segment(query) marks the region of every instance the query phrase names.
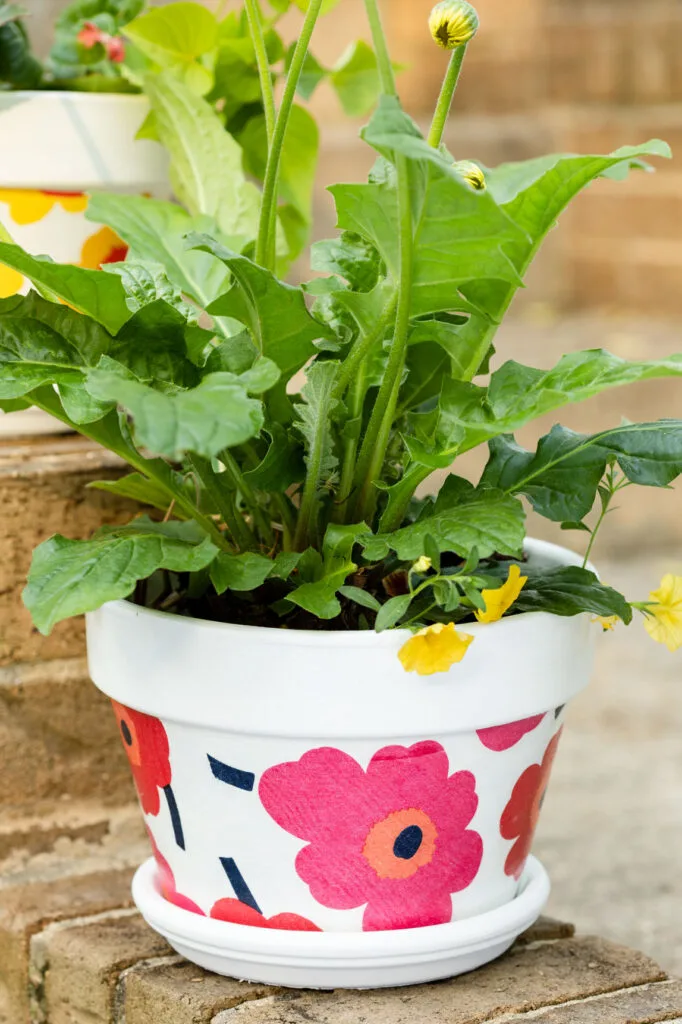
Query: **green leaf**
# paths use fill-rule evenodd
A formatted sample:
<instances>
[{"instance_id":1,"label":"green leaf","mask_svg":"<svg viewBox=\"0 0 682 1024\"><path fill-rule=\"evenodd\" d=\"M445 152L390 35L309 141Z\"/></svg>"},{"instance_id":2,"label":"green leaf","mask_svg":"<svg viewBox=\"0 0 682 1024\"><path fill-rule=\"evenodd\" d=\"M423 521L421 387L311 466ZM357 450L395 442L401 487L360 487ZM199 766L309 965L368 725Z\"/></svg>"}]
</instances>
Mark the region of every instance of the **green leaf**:
<instances>
[{"instance_id":1,"label":"green leaf","mask_svg":"<svg viewBox=\"0 0 682 1024\"><path fill-rule=\"evenodd\" d=\"M171 181L175 194L192 215L206 215L214 218L223 232L229 237L242 240L242 246L257 237L260 197L256 187L246 179L242 166L242 151L240 146L225 130L217 114L206 101L194 93L170 72L147 78L146 87L156 118L156 124L160 139L168 150L171 158Z\"/></svg>"},{"instance_id":2,"label":"green leaf","mask_svg":"<svg viewBox=\"0 0 682 1024\"><path fill-rule=\"evenodd\" d=\"M279 423L272 421L268 426L266 432L270 438L269 446L265 455L258 465L244 473L245 480L255 489L273 493L284 493L291 486L302 481L306 477L301 445L296 443Z\"/></svg>"},{"instance_id":3,"label":"green leaf","mask_svg":"<svg viewBox=\"0 0 682 1024\"><path fill-rule=\"evenodd\" d=\"M134 42L137 48L162 68L172 68L195 60L215 48L218 37L218 26L215 16L198 2L177 2L150 9L125 26L125 35Z\"/></svg>"},{"instance_id":4,"label":"green leaf","mask_svg":"<svg viewBox=\"0 0 682 1024\"><path fill-rule=\"evenodd\" d=\"M314 244L311 248L311 264L313 269L327 274L338 275L345 279L355 292L371 292L377 285L383 270L381 258L376 248L360 235L343 231L339 237L323 240Z\"/></svg>"},{"instance_id":5,"label":"green leaf","mask_svg":"<svg viewBox=\"0 0 682 1024\"><path fill-rule=\"evenodd\" d=\"M332 397L340 363L334 361L322 362L315 361L310 367L305 384L301 392L301 402L296 405L296 417L295 426L304 440L307 475L304 493L312 493L314 498L309 509L310 526L315 533L319 512L326 493L325 487L335 476L338 465L338 457L335 450L333 430L333 422L338 410L338 401Z\"/></svg>"},{"instance_id":6,"label":"green leaf","mask_svg":"<svg viewBox=\"0 0 682 1024\"><path fill-rule=\"evenodd\" d=\"M205 253L187 249L185 238L192 231L210 231L212 222L209 218L193 218L177 204L143 197L95 192L90 198L86 215L89 220L109 225L130 247L129 260L161 265L174 285L204 308L226 289L229 279L229 273L220 261Z\"/></svg>"},{"instance_id":7,"label":"green leaf","mask_svg":"<svg viewBox=\"0 0 682 1024\"><path fill-rule=\"evenodd\" d=\"M385 96L362 137L379 152L393 158L396 151L409 158L415 239L412 299L412 315L417 316L444 310L486 311L486 297L474 304L464 297L462 289L469 282L481 279L495 279L519 285L520 279L506 252L508 244L519 237L520 230L496 204L490 193L471 189L444 155L428 146L413 121L401 112L397 99ZM330 188L336 202L339 227L363 236L376 246L394 278L399 276L399 219L397 193L392 170L385 180L363 185L341 185Z\"/></svg>"},{"instance_id":8,"label":"green leaf","mask_svg":"<svg viewBox=\"0 0 682 1024\"><path fill-rule=\"evenodd\" d=\"M499 437L490 443L490 459L482 477L482 484L499 488L508 494L525 494L538 513L556 522L581 521L592 508L607 465L615 458L627 479L641 485L666 487L682 473L682 420L662 420L658 422L628 425L591 435L579 434L558 425L539 442L536 452L525 451L509 436Z\"/></svg>"},{"instance_id":9,"label":"green leaf","mask_svg":"<svg viewBox=\"0 0 682 1024\"><path fill-rule=\"evenodd\" d=\"M332 84L336 91L344 111L349 117L362 117L369 113L375 105L381 92L381 84L376 55L370 46L363 39L349 45L333 68L330 78Z\"/></svg>"},{"instance_id":10,"label":"green leaf","mask_svg":"<svg viewBox=\"0 0 682 1024\"><path fill-rule=\"evenodd\" d=\"M628 625L632 620L632 608L619 592L601 583L595 574L588 570L576 567L567 567L547 569L536 569L523 562L519 568L529 579L513 606L516 613L540 611L562 616L572 616L587 612L595 615L606 616L617 615ZM504 570L506 574L509 563L505 563Z\"/></svg>"},{"instance_id":11,"label":"green leaf","mask_svg":"<svg viewBox=\"0 0 682 1024\"><path fill-rule=\"evenodd\" d=\"M100 401L114 401L133 418L136 443L156 455L179 461L188 450L209 458L216 456L224 449L241 444L258 434L263 424L262 402L248 397L249 382L231 373L208 374L195 389L172 392L158 391L134 378L121 365L104 358L98 367L88 372L86 386L87 392Z\"/></svg>"},{"instance_id":12,"label":"green leaf","mask_svg":"<svg viewBox=\"0 0 682 1024\"><path fill-rule=\"evenodd\" d=\"M212 563L210 569L211 580L218 594L223 594L227 589L242 592L254 590L262 585L273 569L273 561L267 557L254 553L249 552L239 555L232 555L225 553L220 553Z\"/></svg>"},{"instance_id":13,"label":"green leaf","mask_svg":"<svg viewBox=\"0 0 682 1024\"><path fill-rule=\"evenodd\" d=\"M521 550L524 538L524 514L522 505L517 499L497 488L485 487L474 488L469 482L454 476L449 476L432 507L427 507L418 521L395 532L362 539L366 557L373 562L384 558L389 550L394 550L402 561L415 561L425 552L426 537L431 537L441 553L450 552L466 558L475 547L483 559L496 552L515 556Z\"/></svg>"},{"instance_id":14,"label":"green leaf","mask_svg":"<svg viewBox=\"0 0 682 1024\"><path fill-rule=\"evenodd\" d=\"M611 388L649 379L682 376L682 354L660 360L629 362L600 349L567 354L551 371L540 370L509 361L492 374L488 389L469 383L448 380L444 381L438 412L422 425L434 428L431 437L440 452L455 454L464 452L498 435L512 432L540 416L570 403L582 401ZM426 436L422 429L421 440Z\"/></svg>"},{"instance_id":15,"label":"green leaf","mask_svg":"<svg viewBox=\"0 0 682 1024\"><path fill-rule=\"evenodd\" d=\"M399 595L390 599L382 605L376 619L375 628L376 632L381 632L393 627L406 615L409 610L413 597L412 593L411 594Z\"/></svg>"},{"instance_id":16,"label":"green leaf","mask_svg":"<svg viewBox=\"0 0 682 1024\"><path fill-rule=\"evenodd\" d=\"M44 256L33 257L18 246L0 242L0 262L18 271L31 280L39 290L51 293L50 298L59 298L105 327L112 334L116 334L131 315L125 300L125 293L121 282L116 276L67 264L58 264Z\"/></svg>"},{"instance_id":17,"label":"green leaf","mask_svg":"<svg viewBox=\"0 0 682 1024\"><path fill-rule=\"evenodd\" d=\"M379 612L382 606L376 598L366 590L356 586L341 586L339 591L343 596L359 605L375 612Z\"/></svg>"},{"instance_id":18,"label":"green leaf","mask_svg":"<svg viewBox=\"0 0 682 1024\"><path fill-rule=\"evenodd\" d=\"M354 563L349 562L339 566L318 581L304 584L287 594L287 600L308 611L319 618L327 620L337 617L341 611L341 606L336 595L347 579L357 568Z\"/></svg>"},{"instance_id":19,"label":"green leaf","mask_svg":"<svg viewBox=\"0 0 682 1024\"><path fill-rule=\"evenodd\" d=\"M159 481L148 479L139 473L132 473L116 480L95 481L87 485L90 488L113 494L133 501L152 506L166 513L173 502L173 494L166 489ZM175 509L173 514L178 518L185 518Z\"/></svg>"},{"instance_id":20,"label":"green leaf","mask_svg":"<svg viewBox=\"0 0 682 1024\"><path fill-rule=\"evenodd\" d=\"M212 315L231 317L246 325L250 330L257 350L275 362L282 372L284 379L288 379L303 366L315 352L314 342L325 337L333 337L329 328L315 320L308 312L302 290L281 282L271 273L245 257L232 252L206 235L191 235L189 241L192 246L215 254L232 272L235 282L231 290L209 306L208 312Z\"/></svg>"},{"instance_id":21,"label":"green leaf","mask_svg":"<svg viewBox=\"0 0 682 1024\"><path fill-rule=\"evenodd\" d=\"M107 602L127 597L131 594L138 580L145 579L161 568L177 572L191 572L200 570L211 564L218 550L193 522L158 524L142 517L125 527L104 527L89 541L71 540L58 535L44 542L35 550L23 598L37 628L46 636L60 620L97 609Z\"/></svg>"},{"instance_id":22,"label":"green leaf","mask_svg":"<svg viewBox=\"0 0 682 1024\"><path fill-rule=\"evenodd\" d=\"M183 321L192 322L198 319L198 311L184 301L180 288L171 282L163 265L159 263L138 261L128 257L125 262L104 265L101 270L118 276L122 283L126 297L126 304L133 314L161 300L182 315Z\"/></svg>"},{"instance_id":23,"label":"green leaf","mask_svg":"<svg viewBox=\"0 0 682 1024\"><path fill-rule=\"evenodd\" d=\"M4 3L0 6L0 82L6 83L15 89L26 90L36 89L41 83L43 72L42 66L32 53L28 36L21 20L25 11L16 5Z\"/></svg>"}]
</instances>

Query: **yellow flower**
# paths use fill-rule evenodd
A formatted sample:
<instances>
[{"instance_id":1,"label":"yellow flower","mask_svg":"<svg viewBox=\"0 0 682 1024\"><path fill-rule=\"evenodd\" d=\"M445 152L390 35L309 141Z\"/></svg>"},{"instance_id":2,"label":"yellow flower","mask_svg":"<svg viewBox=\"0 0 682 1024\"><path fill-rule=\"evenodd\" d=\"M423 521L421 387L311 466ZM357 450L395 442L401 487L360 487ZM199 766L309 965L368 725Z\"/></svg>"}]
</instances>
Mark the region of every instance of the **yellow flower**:
<instances>
[{"instance_id":1,"label":"yellow flower","mask_svg":"<svg viewBox=\"0 0 682 1024\"><path fill-rule=\"evenodd\" d=\"M55 206L60 205L67 213L81 213L87 208L88 200L87 196L81 193L50 192L48 191L11 189L9 190L0 190L0 202L8 204L10 217L15 224L22 225L33 224L43 219Z\"/></svg>"},{"instance_id":2,"label":"yellow flower","mask_svg":"<svg viewBox=\"0 0 682 1024\"><path fill-rule=\"evenodd\" d=\"M615 615L610 616L597 616L593 617L592 622L600 624L604 632L613 631L620 620L619 616Z\"/></svg>"},{"instance_id":3,"label":"yellow flower","mask_svg":"<svg viewBox=\"0 0 682 1024\"><path fill-rule=\"evenodd\" d=\"M647 607L646 612L645 627L652 638L659 643L665 644L672 653L682 647L682 577L667 573L663 578L659 589L650 594L652 604Z\"/></svg>"},{"instance_id":4,"label":"yellow flower","mask_svg":"<svg viewBox=\"0 0 682 1024\"><path fill-rule=\"evenodd\" d=\"M399 658L406 672L415 672L424 676L448 671L454 664L462 661L474 637L468 634L457 632L454 623L445 624L437 623L421 630L405 643L399 652Z\"/></svg>"},{"instance_id":5,"label":"yellow flower","mask_svg":"<svg viewBox=\"0 0 682 1024\"><path fill-rule=\"evenodd\" d=\"M432 10L429 21L429 26L432 36L437 44L446 50L453 50L469 42L477 32L479 25L479 20L476 10L465 0L441 0Z\"/></svg>"},{"instance_id":6,"label":"yellow flower","mask_svg":"<svg viewBox=\"0 0 682 1024\"><path fill-rule=\"evenodd\" d=\"M476 617L480 623L491 623L500 620L518 598L528 579L527 577L521 576L520 569L517 564L513 564L510 568L507 581L498 589L483 589L482 594L485 605L485 611L476 611Z\"/></svg>"},{"instance_id":7,"label":"yellow flower","mask_svg":"<svg viewBox=\"0 0 682 1024\"><path fill-rule=\"evenodd\" d=\"M432 567L432 561L428 556L422 555L412 566L412 572L422 575L427 573Z\"/></svg>"},{"instance_id":8,"label":"yellow flower","mask_svg":"<svg viewBox=\"0 0 682 1024\"><path fill-rule=\"evenodd\" d=\"M484 173L478 165L469 161L460 161L454 165L455 169L474 190L483 192L486 188L486 181Z\"/></svg>"}]
</instances>

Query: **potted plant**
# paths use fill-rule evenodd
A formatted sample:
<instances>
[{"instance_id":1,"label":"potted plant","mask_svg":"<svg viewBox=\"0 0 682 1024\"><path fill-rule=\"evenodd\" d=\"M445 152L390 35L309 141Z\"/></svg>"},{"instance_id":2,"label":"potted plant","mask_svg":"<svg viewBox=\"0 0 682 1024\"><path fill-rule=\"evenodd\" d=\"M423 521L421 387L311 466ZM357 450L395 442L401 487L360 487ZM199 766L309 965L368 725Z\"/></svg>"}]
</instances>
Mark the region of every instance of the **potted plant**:
<instances>
[{"instance_id":1,"label":"potted plant","mask_svg":"<svg viewBox=\"0 0 682 1024\"><path fill-rule=\"evenodd\" d=\"M311 250L317 277L300 287L282 281L301 236L291 231L297 149L290 135L296 93L316 65L308 50L322 1L307 3L277 110L263 10L247 0L248 31L258 65L265 155L262 190L244 175L250 133L226 132L225 111L168 71L146 81L156 132L171 154L171 176L182 207L139 197L97 194L87 215L113 228L131 248L127 263L106 274L38 260L12 244L0 245L0 260L32 279L36 292L0 303L0 400L35 404L122 456L133 472L105 487L148 504L150 513L82 541L56 536L37 547L23 599L44 634L60 619L86 612L91 677L112 700L155 854L137 874L133 893L146 919L195 963L238 977L294 985L360 987L425 981L468 970L500 954L540 911L548 891L548 877L529 851L562 728L564 705L588 683L596 634L641 614L652 637L675 649L682 641L682 579L669 575L647 601L632 601L599 579L588 562L594 541L620 489L634 484L667 487L682 471L682 421L673 418L582 435L556 425L532 452L516 443L513 432L540 415L631 381L682 374L682 356L633 363L599 350L561 356L549 372L498 359L490 373L494 334L543 239L570 200L599 175L621 176L670 151L658 140L603 156L558 155L492 169L452 157L441 140L466 49L478 26L476 11L464 0L445 0L433 10L430 33L451 56L428 138L401 108L376 0L366 0L381 85L379 104L361 137L378 155L368 183L333 186L341 233ZM526 537L523 497L549 521L591 534L586 557ZM475 484L458 476L458 456L481 444L490 449L486 469ZM452 467L437 497L415 498L416 489L434 470Z\"/></svg>"}]
</instances>

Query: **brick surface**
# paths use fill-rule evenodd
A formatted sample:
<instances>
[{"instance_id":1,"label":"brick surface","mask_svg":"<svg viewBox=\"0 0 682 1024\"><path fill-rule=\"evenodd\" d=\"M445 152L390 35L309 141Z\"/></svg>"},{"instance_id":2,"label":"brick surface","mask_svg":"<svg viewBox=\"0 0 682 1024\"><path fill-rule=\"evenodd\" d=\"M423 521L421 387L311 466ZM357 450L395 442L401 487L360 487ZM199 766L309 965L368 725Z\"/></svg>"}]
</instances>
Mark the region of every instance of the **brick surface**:
<instances>
[{"instance_id":1,"label":"brick surface","mask_svg":"<svg viewBox=\"0 0 682 1024\"><path fill-rule=\"evenodd\" d=\"M0 668L0 777L4 781L0 791L0 808L21 808L54 811L54 803L67 795L72 799L98 797L106 807L132 800L134 796L129 770L108 701L90 681L84 659L65 659ZM3 839L0 831L0 859L3 855Z\"/></svg>"},{"instance_id":2,"label":"brick surface","mask_svg":"<svg viewBox=\"0 0 682 1024\"><path fill-rule=\"evenodd\" d=\"M62 533L70 537L87 537L101 524L128 521L138 508L135 504L99 491L86 490L86 484L98 479L112 479L122 474L122 462L90 442L76 436L68 435L25 440L0 442L0 560L0 665L37 659L64 658L83 654L83 625L80 619L59 624L48 639L40 636L34 628L20 598L30 563L32 550L40 542L55 533Z\"/></svg>"},{"instance_id":3,"label":"brick surface","mask_svg":"<svg viewBox=\"0 0 682 1024\"><path fill-rule=\"evenodd\" d=\"M128 870L98 872L94 874L61 879L57 885L54 881L37 882L0 891L0 1024L23 1024L28 1018L28 994L27 985L30 939L53 922L96 914L131 905L130 886L132 872Z\"/></svg>"},{"instance_id":4,"label":"brick surface","mask_svg":"<svg viewBox=\"0 0 682 1024\"><path fill-rule=\"evenodd\" d=\"M55 924L34 938L31 945L32 983L35 995L33 1016L37 1023L42 1019L47 1024L111 1024L114 1014L118 977L123 970L143 960L166 956L172 952L164 940L151 931L139 915L122 911L114 916L81 924Z\"/></svg>"},{"instance_id":5,"label":"brick surface","mask_svg":"<svg viewBox=\"0 0 682 1024\"><path fill-rule=\"evenodd\" d=\"M311 994L290 994L244 1004L218 1015L214 1024L356 1024L362 1020L376 1024L477 1024L507 1015L526 1013L549 1006L663 980L666 976L655 963L643 955L595 938L585 938L518 947L500 960L474 973L449 981L405 989Z\"/></svg>"},{"instance_id":6,"label":"brick surface","mask_svg":"<svg viewBox=\"0 0 682 1024\"><path fill-rule=\"evenodd\" d=\"M664 1021L675 1021L682 1012L682 982L672 981L636 988L623 992L547 1010L532 1016L533 1024L657 1024ZM509 1017L504 1024L530 1024L528 1015Z\"/></svg>"}]
</instances>

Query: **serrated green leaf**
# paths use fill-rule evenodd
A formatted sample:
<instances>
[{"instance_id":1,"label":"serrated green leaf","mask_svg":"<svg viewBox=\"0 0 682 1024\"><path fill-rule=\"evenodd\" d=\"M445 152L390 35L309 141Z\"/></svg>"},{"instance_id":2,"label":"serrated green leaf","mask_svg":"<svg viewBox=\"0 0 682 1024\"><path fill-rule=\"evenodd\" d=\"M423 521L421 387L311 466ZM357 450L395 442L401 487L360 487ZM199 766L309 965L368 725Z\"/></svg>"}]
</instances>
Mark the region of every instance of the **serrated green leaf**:
<instances>
[{"instance_id":1,"label":"serrated green leaf","mask_svg":"<svg viewBox=\"0 0 682 1024\"><path fill-rule=\"evenodd\" d=\"M354 292L371 292L378 284L383 270L382 261L377 249L362 236L348 232L342 232L339 237L316 242L311 248L311 264L313 269L327 274L338 275L346 280Z\"/></svg>"},{"instance_id":2,"label":"serrated green leaf","mask_svg":"<svg viewBox=\"0 0 682 1024\"><path fill-rule=\"evenodd\" d=\"M175 194L193 216L204 215L214 218L223 232L231 238L241 238L243 245L254 239L257 235L260 198L257 188L246 179L242 166L242 151L240 146L225 130L217 114L206 101L194 93L170 72L147 78L146 87L155 116L159 136L171 156L171 181Z\"/></svg>"},{"instance_id":3,"label":"serrated green leaf","mask_svg":"<svg viewBox=\"0 0 682 1024\"><path fill-rule=\"evenodd\" d=\"M97 368L87 371L86 391L99 401L114 401L132 417L136 443L156 455L178 461L188 451L210 458L216 456L224 449L241 444L258 434L263 424L262 402L249 397L247 386L240 377L229 373L208 374L196 388L172 392L159 391L135 379L119 364L104 358Z\"/></svg>"},{"instance_id":4,"label":"serrated green leaf","mask_svg":"<svg viewBox=\"0 0 682 1024\"><path fill-rule=\"evenodd\" d=\"M229 268L235 279L232 289L209 306L208 312L213 315L230 317L249 327L257 351L276 362L286 380L303 366L315 351L314 341L331 335L329 328L315 320L308 312L302 290L281 282L271 273L245 257L230 251L210 237L203 235L191 235L188 242L194 247L214 254Z\"/></svg>"},{"instance_id":5,"label":"serrated green leaf","mask_svg":"<svg viewBox=\"0 0 682 1024\"><path fill-rule=\"evenodd\" d=\"M380 560L393 549L401 560L416 560L424 553L427 536L432 538L441 553L454 553L464 558L476 547L481 557L487 557L495 552L516 556L522 548L524 537L524 512L520 502L500 489L486 487L477 488L461 478L449 476L432 507L427 507L418 521L395 532L362 539L366 557L372 561Z\"/></svg>"},{"instance_id":6,"label":"serrated green leaf","mask_svg":"<svg viewBox=\"0 0 682 1024\"><path fill-rule=\"evenodd\" d=\"M142 517L127 526L101 529L90 541L71 540L58 535L46 541L35 550L23 598L37 628L46 636L60 620L97 609L107 602L127 597L131 594L138 580L145 579L161 567L176 572L193 572L207 567L217 554L217 549L193 522L158 524Z\"/></svg>"},{"instance_id":7,"label":"serrated green leaf","mask_svg":"<svg viewBox=\"0 0 682 1024\"><path fill-rule=\"evenodd\" d=\"M45 290L103 326L112 334L116 334L131 315L125 300L125 293L121 282L116 276L67 264L59 264L44 256L33 257L18 246L0 242L0 262L22 274L34 283L39 290Z\"/></svg>"},{"instance_id":8,"label":"serrated green leaf","mask_svg":"<svg viewBox=\"0 0 682 1024\"><path fill-rule=\"evenodd\" d=\"M607 465L614 457L624 474L632 483L665 488L682 473L682 420L662 420L657 422L629 425L591 435L581 435L558 425L539 442L536 452L526 451L509 436L498 437L490 443L491 456L482 478L482 484L499 488L509 494L519 493L526 495L538 513L556 522L581 521L592 507Z\"/></svg>"}]
</instances>

